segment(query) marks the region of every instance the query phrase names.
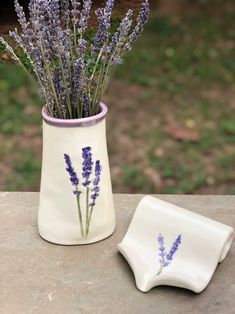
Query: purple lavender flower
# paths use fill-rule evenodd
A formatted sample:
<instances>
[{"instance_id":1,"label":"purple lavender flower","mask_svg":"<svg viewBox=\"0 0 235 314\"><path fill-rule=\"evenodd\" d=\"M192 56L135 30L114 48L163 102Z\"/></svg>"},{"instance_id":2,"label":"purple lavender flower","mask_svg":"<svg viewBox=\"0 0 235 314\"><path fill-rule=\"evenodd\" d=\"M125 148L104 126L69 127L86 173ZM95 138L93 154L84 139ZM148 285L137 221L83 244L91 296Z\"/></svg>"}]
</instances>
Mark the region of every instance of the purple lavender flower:
<instances>
[{"instance_id":1,"label":"purple lavender flower","mask_svg":"<svg viewBox=\"0 0 235 314\"><path fill-rule=\"evenodd\" d=\"M150 11L149 4L148 0L145 0L143 4L142 5L141 9L136 21L136 25L133 31L129 36L130 44L134 43L143 30L144 25L147 21L149 16Z\"/></svg>"},{"instance_id":2,"label":"purple lavender flower","mask_svg":"<svg viewBox=\"0 0 235 314\"><path fill-rule=\"evenodd\" d=\"M18 19L23 31L27 30L29 23L27 22L25 14L22 5L21 7L18 1L18 0L14 0L15 10L17 14Z\"/></svg>"},{"instance_id":3,"label":"purple lavender flower","mask_svg":"<svg viewBox=\"0 0 235 314\"><path fill-rule=\"evenodd\" d=\"M80 1L72 0L71 0L72 8L71 12L72 14L72 21L74 25L77 25L78 21L78 16L80 12L78 8L79 8L80 4L81 4Z\"/></svg>"},{"instance_id":4,"label":"purple lavender flower","mask_svg":"<svg viewBox=\"0 0 235 314\"><path fill-rule=\"evenodd\" d=\"M84 39L79 39L78 41L78 45L77 52L80 57L84 59L84 55L86 51L87 45L87 41Z\"/></svg>"},{"instance_id":5,"label":"purple lavender flower","mask_svg":"<svg viewBox=\"0 0 235 314\"><path fill-rule=\"evenodd\" d=\"M80 98L82 105L82 112L84 117L89 117L89 106L91 101L89 96L86 91L82 93L81 92Z\"/></svg>"},{"instance_id":6,"label":"purple lavender flower","mask_svg":"<svg viewBox=\"0 0 235 314\"><path fill-rule=\"evenodd\" d=\"M82 167L82 177L86 180L81 184L85 187L87 187L90 185L91 181L90 180L90 176L92 171L93 161L92 163L92 158L91 147L86 147L82 149L82 156L83 160Z\"/></svg>"},{"instance_id":7,"label":"purple lavender flower","mask_svg":"<svg viewBox=\"0 0 235 314\"><path fill-rule=\"evenodd\" d=\"M173 257L176 252L178 248L181 243L181 235L179 235L176 239L171 248L169 253L166 256L166 257L168 261L172 261Z\"/></svg>"},{"instance_id":8,"label":"purple lavender flower","mask_svg":"<svg viewBox=\"0 0 235 314\"><path fill-rule=\"evenodd\" d=\"M15 10L17 14L18 20L23 32L22 36L19 36L17 29L15 29L15 32L10 32L10 36L12 36L23 50L25 51L25 43L29 44L31 32L29 28L29 21L28 23L23 9L23 7L19 4L18 0L14 0Z\"/></svg>"},{"instance_id":9,"label":"purple lavender flower","mask_svg":"<svg viewBox=\"0 0 235 314\"><path fill-rule=\"evenodd\" d=\"M61 5L62 17L62 21L65 26L68 26L70 22L70 8L69 1L67 0L61 0Z\"/></svg>"},{"instance_id":10,"label":"purple lavender flower","mask_svg":"<svg viewBox=\"0 0 235 314\"><path fill-rule=\"evenodd\" d=\"M122 50L126 43L127 39L132 23L133 10L128 10L127 14L126 15L121 22L119 27L113 36L110 44L107 48L107 52L112 55L111 56L111 61L113 65L120 64L122 63L122 59L120 56Z\"/></svg>"},{"instance_id":11,"label":"purple lavender flower","mask_svg":"<svg viewBox=\"0 0 235 314\"><path fill-rule=\"evenodd\" d=\"M111 24L111 18L112 12L114 5L114 0L107 0L107 2L105 8L96 10L95 14L96 13L99 26L98 25L98 30L95 36L94 41L93 48L93 52L98 52L101 47L108 41L109 37L109 31Z\"/></svg>"},{"instance_id":12,"label":"purple lavender flower","mask_svg":"<svg viewBox=\"0 0 235 314\"><path fill-rule=\"evenodd\" d=\"M84 0L83 3L83 7L82 11L80 15L79 26L78 32L81 34L85 33L88 27L89 17L90 19L90 13L92 2L92 0Z\"/></svg>"},{"instance_id":13,"label":"purple lavender flower","mask_svg":"<svg viewBox=\"0 0 235 314\"><path fill-rule=\"evenodd\" d=\"M63 71L61 67L59 66L55 68L53 80L54 86L57 93L60 99L61 107L61 109L63 113L64 118L66 118L67 110L66 102L67 90L67 83L63 81Z\"/></svg>"},{"instance_id":14,"label":"purple lavender flower","mask_svg":"<svg viewBox=\"0 0 235 314\"><path fill-rule=\"evenodd\" d=\"M160 259L159 260L161 266L160 270L158 274L160 274L163 268L168 266L173 260L173 258L181 243L181 235L178 235L171 248L169 253L167 254L165 249L164 242L164 238L160 233L158 237L158 247Z\"/></svg>"},{"instance_id":15,"label":"purple lavender flower","mask_svg":"<svg viewBox=\"0 0 235 314\"><path fill-rule=\"evenodd\" d=\"M67 166L66 170L69 174L71 183L73 184L71 185L78 186L79 182L79 180L75 171L72 165L71 159L69 155L68 154L64 154L64 158Z\"/></svg>"},{"instance_id":16,"label":"purple lavender flower","mask_svg":"<svg viewBox=\"0 0 235 314\"><path fill-rule=\"evenodd\" d=\"M15 27L15 31L10 31L9 34L16 42L19 46L20 48L24 49L24 45L22 39L19 34L17 29ZM12 47L11 49L13 50Z\"/></svg>"},{"instance_id":17,"label":"purple lavender flower","mask_svg":"<svg viewBox=\"0 0 235 314\"><path fill-rule=\"evenodd\" d=\"M71 68L71 72L74 78L72 82L71 91L71 101L74 108L77 109L78 105L79 89L80 84L81 86L81 79L84 68L84 63L82 58L79 58L73 62L73 66Z\"/></svg>"},{"instance_id":18,"label":"purple lavender flower","mask_svg":"<svg viewBox=\"0 0 235 314\"><path fill-rule=\"evenodd\" d=\"M160 233L158 237L159 253L159 258L160 256L159 262L161 263L162 267L165 267L169 265L169 264L165 259L166 255L166 251L164 245L164 238Z\"/></svg>"},{"instance_id":19,"label":"purple lavender flower","mask_svg":"<svg viewBox=\"0 0 235 314\"><path fill-rule=\"evenodd\" d=\"M99 106L107 85L111 71L114 66L123 62L123 52L131 49L133 44L142 31L149 15L149 5L148 0L144 1L132 31L132 10L128 11L114 35L110 39L111 17L114 6L114 0L106 0L105 7L95 10L98 22L98 28L93 40L89 43L85 39L89 23L92 0L29 0L29 18L27 18L19 1L15 0L15 9L23 32L18 32L17 28L9 34L23 50L32 66L37 78L40 90L49 114L57 118L68 119L82 118L94 115L99 111ZM1 41L16 61L20 61L14 51L1 38Z\"/></svg>"},{"instance_id":20,"label":"purple lavender flower","mask_svg":"<svg viewBox=\"0 0 235 314\"><path fill-rule=\"evenodd\" d=\"M99 195L100 189L99 184L100 180L101 170L102 170L101 165L99 160L97 160L95 164L95 180L94 178L92 192L95 192L91 195L92 203L90 205L91 207L95 206L95 202Z\"/></svg>"}]
</instances>

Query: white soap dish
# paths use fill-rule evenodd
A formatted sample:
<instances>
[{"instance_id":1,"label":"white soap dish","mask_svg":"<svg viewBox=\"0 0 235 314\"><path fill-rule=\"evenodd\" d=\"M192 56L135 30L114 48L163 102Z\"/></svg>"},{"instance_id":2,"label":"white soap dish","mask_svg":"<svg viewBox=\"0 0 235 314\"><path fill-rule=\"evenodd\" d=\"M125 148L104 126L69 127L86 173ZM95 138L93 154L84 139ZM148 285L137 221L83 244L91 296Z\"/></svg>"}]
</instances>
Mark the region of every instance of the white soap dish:
<instances>
[{"instance_id":1,"label":"white soap dish","mask_svg":"<svg viewBox=\"0 0 235 314\"><path fill-rule=\"evenodd\" d=\"M163 285L168 285L186 288L198 293L205 289L210 281L218 263L222 262L226 256L232 243L233 235L233 229L228 226L156 198L147 196L142 199L137 208L131 223L127 232L121 243L118 245L118 249L126 259L130 265L134 273L137 287L141 292L146 292L156 286Z\"/></svg>"}]
</instances>

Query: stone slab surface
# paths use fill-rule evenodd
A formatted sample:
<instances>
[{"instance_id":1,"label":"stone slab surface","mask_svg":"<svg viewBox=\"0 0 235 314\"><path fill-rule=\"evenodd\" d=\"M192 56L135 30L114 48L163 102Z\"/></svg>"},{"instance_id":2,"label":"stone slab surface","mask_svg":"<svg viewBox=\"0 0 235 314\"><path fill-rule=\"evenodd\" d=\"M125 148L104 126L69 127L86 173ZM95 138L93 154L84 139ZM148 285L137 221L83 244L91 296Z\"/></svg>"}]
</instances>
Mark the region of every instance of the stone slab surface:
<instances>
[{"instance_id":1,"label":"stone slab surface","mask_svg":"<svg viewBox=\"0 0 235 314\"><path fill-rule=\"evenodd\" d=\"M234 243L225 261L219 265L208 288L199 295L183 289L171 287L158 287L145 294L136 290L133 274L125 260L117 251L117 245L121 240L127 230L137 204L143 196L139 195L114 195L117 214L117 230L113 236L99 243L86 246L75 246L69 247L59 246L48 243L39 237L37 230L36 215L39 197L38 193L15 193L1 192L0 197L0 313L13 314L30 313L51 314L81 314L85 313L94 314L125 314L198 313L229 314L235 313L235 250ZM235 227L235 196L167 196L161 195L160 198Z\"/></svg>"}]
</instances>

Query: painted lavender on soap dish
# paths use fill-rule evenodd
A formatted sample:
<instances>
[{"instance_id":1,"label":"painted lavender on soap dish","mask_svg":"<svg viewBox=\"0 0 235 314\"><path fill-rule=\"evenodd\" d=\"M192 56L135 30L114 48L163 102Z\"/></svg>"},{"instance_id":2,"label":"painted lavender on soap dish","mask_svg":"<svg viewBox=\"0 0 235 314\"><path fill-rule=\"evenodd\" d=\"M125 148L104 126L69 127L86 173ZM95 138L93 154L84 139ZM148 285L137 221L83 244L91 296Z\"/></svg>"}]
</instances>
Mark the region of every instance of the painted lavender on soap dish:
<instances>
[{"instance_id":1,"label":"painted lavender on soap dish","mask_svg":"<svg viewBox=\"0 0 235 314\"><path fill-rule=\"evenodd\" d=\"M92 0L77 1L73 0L30 0L29 7L29 18L27 19L22 6L15 0L15 8L22 31L14 30L10 34L27 57L35 75L45 104L48 112L52 117L64 119L71 119L87 117L95 115L99 112L100 103L107 86L111 71L115 66L123 62L123 55L125 51L130 51L133 45L143 30L144 25L147 21L150 12L148 0L144 0L136 19L132 9L127 12L116 29L112 28L112 13L115 1L107 0L105 6L96 10L97 26L94 35L90 35L89 30L90 14L92 6ZM1 36L0 41L15 60L21 62L16 53Z\"/></svg>"},{"instance_id":2,"label":"painted lavender on soap dish","mask_svg":"<svg viewBox=\"0 0 235 314\"><path fill-rule=\"evenodd\" d=\"M82 150L82 181L79 180L76 172L73 167L71 158L68 154L64 154L64 158L66 166L66 171L68 172L70 181L73 187L73 194L76 196L78 213L80 225L81 233L82 237L86 237L89 235L90 227L92 216L97 200L99 196L100 188L100 180L102 168L101 165L100 160L96 160L94 168L92 151L91 147L83 147ZM85 200L84 204L81 204L81 197L84 193Z\"/></svg>"},{"instance_id":3,"label":"painted lavender on soap dish","mask_svg":"<svg viewBox=\"0 0 235 314\"><path fill-rule=\"evenodd\" d=\"M181 243L182 236L180 235L178 235L171 247L170 251L167 253L165 246L165 241L164 236L160 233L157 239L158 243L158 249L159 261L161 266L159 271L158 274L159 275L165 267L169 266L172 263L174 256L179 248L179 247Z\"/></svg>"}]
</instances>

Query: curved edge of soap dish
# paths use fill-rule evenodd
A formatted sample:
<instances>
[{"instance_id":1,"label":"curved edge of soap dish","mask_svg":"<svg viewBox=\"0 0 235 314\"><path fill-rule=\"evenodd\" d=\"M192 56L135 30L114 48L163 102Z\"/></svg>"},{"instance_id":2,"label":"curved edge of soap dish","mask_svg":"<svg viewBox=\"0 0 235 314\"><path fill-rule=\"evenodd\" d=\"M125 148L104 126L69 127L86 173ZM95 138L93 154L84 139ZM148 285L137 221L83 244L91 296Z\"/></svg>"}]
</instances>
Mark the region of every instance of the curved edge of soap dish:
<instances>
[{"instance_id":1,"label":"curved edge of soap dish","mask_svg":"<svg viewBox=\"0 0 235 314\"><path fill-rule=\"evenodd\" d=\"M130 266L133 272L135 279L137 289L145 293L158 286L163 285L173 286L190 290L196 293L202 292L207 286L201 286L194 284L193 280L189 278L182 279L182 275L180 273L176 273L168 272L148 279L148 274L144 273L140 266L138 265L136 257L134 253L133 249L127 246L121 242L118 246L118 250L124 257ZM157 275L157 270L156 273Z\"/></svg>"},{"instance_id":2,"label":"curved edge of soap dish","mask_svg":"<svg viewBox=\"0 0 235 314\"><path fill-rule=\"evenodd\" d=\"M126 260L130 266L132 270L134 275L137 288L142 292L148 292L151 288L149 290L142 275L141 269L139 269L138 262L137 264L138 259L134 257L134 258L132 257L133 253L133 248L132 250L132 254L129 253L130 248L129 248L124 244L122 242L118 244L118 250L123 256Z\"/></svg>"},{"instance_id":3,"label":"curved edge of soap dish","mask_svg":"<svg viewBox=\"0 0 235 314\"><path fill-rule=\"evenodd\" d=\"M234 230L233 228L228 226L228 231L227 231L228 233L227 238L224 242L223 248L222 248L218 263L220 263L224 260L228 253L232 244L234 236Z\"/></svg>"}]
</instances>

